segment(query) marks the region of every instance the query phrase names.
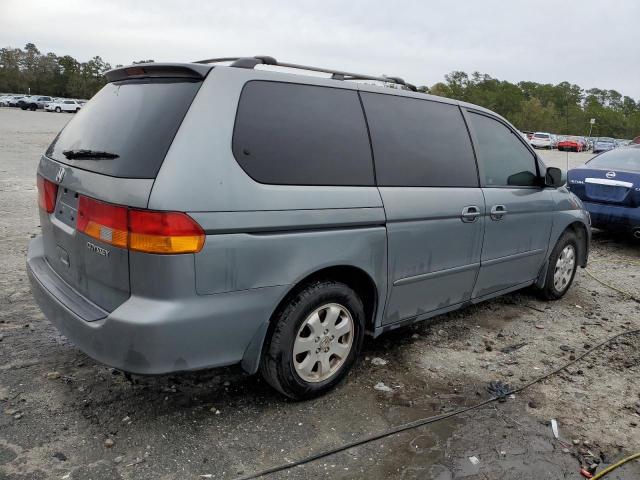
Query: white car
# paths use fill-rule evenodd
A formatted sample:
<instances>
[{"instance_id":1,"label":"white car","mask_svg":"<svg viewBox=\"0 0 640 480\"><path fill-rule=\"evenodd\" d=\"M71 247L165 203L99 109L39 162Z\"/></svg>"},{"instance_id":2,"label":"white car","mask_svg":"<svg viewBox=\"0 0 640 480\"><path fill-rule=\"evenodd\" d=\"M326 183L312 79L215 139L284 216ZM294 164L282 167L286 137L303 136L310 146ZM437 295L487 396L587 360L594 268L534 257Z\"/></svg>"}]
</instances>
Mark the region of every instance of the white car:
<instances>
[{"instance_id":1,"label":"white car","mask_svg":"<svg viewBox=\"0 0 640 480\"><path fill-rule=\"evenodd\" d=\"M530 140L530 144L535 148L544 148L549 149L554 148L552 136L550 133L542 132L535 132Z\"/></svg>"},{"instance_id":2,"label":"white car","mask_svg":"<svg viewBox=\"0 0 640 480\"><path fill-rule=\"evenodd\" d=\"M59 99L50 103L49 103L44 107L46 111L54 112L78 112L82 108L82 104L75 100L67 99Z\"/></svg>"}]
</instances>

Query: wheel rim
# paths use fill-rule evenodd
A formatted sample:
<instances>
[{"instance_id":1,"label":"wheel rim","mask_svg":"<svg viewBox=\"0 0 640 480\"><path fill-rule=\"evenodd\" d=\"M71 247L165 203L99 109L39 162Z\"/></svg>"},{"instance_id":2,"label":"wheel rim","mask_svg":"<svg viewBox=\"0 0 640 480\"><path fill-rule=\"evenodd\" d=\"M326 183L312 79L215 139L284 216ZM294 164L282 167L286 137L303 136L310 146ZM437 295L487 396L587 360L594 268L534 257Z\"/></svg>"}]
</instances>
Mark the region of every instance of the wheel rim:
<instances>
[{"instance_id":1,"label":"wheel rim","mask_svg":"<svg viewBox=\"0 0 640 480\"><path fill-rule=\"evenodd\" d=\"M567 245L561 252L556 262L554 274L554 286L557 291L560 292L564 291L568 286L572 276L575 265L575 248L571 245Z\"/></svg>"},{"instance_id":2,"label":"wheel rim","mask_svg":"<svg viewBox=\"0 0 640 480\"><path fill-rule=\"evenodd\" d=\"M304 381L314 383L325 381L334 375L342 366L348 357L352 347L354 335L354 323L351 313L343 306L336 303L329 303L318 308L309 315L302 324L297 333L293 347L293 362L296 373Z\"/></svg>"}]
</instances>

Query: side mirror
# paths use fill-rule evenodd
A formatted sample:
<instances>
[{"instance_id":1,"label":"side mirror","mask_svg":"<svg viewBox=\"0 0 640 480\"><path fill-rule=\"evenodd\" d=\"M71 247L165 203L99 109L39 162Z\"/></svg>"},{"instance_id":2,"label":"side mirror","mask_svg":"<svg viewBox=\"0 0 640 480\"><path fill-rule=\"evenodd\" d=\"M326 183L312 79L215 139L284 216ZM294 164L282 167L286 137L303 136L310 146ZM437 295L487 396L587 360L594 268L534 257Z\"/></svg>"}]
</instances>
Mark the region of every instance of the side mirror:
<instances>
[{"instance_id":1,"label":"side mirror","mask_svg":"<svg viewBox=\"0 0 640 480\"><path fill-rule=\"evenodd\" d=\"M566 176L562 170L558 168L554 167L547 167L545 177L545 185L551 187L558 188L562 186L566 183Z\"/></svg>"}]
</instances>

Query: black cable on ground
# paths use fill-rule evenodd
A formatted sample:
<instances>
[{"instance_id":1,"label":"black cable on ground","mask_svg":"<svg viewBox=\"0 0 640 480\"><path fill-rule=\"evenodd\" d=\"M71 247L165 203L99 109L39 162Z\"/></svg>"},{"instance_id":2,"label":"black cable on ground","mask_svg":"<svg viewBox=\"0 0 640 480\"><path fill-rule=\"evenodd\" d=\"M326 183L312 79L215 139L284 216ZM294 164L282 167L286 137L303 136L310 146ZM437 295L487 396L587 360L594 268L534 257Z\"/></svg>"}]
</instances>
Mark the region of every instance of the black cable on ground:
<instances>
[{"instance_id":1,"label":"black cable on ground","mask_svg":"<svg viewBox=\"0 0 640 480\"><path fill-rule=\"evenodd\" d=\"M239 477L237 480L249 480L263 477L267 475L291 469L326 457L399 433L443 420L483 407L491 403L505 398L506 396L520 392L566 369L602 347L623 336L640 334L640 329L620 333L605 340L578 356L573 360L554 370L523 385L507 392L503 395L493 397L474 405L466 407L444 414L425 418L393 427L380 433L364 437L354 441L310 455L294 462L271 467L255 473Z\"/></svg>"}]
</instances>

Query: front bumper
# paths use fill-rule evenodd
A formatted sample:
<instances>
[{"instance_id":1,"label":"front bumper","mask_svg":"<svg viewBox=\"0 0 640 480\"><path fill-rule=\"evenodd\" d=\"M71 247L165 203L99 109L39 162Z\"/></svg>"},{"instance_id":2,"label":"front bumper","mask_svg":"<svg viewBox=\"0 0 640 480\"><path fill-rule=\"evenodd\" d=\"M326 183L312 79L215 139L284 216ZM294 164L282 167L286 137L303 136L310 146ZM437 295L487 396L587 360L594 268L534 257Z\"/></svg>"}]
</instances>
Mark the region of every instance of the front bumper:
<instances>
[{"instance_id":1,"label":"front bumper","mask_svg":"<svg viewBox=\"0 0 640 480\"><path fill-rule=\"evenodd\" d=\"M228 365L242 362L245 369L256 370L258 358L246 358L261 354L255 344L261 345L268 321L276 306L285 293L287 286L276 286L210 295L194 295L187 298L146 298L132 294L130 298L112 312L102 310L67 285L51 268L45 258L42 237L37 237L30 242L27 258L27 270L34 298L49 321L83 352L100 362L124 371L139 374L158 374Z\"/></svg>"},{"instance_id":2,"label":"front bumper","mask_svg":"<svg viewBox=\"0 0 640 480\"><path fill-rule=\"evenodd\" d=\"M591 216L592 225L597 228L606 228L622 230L634 229L640 227L640 208L636 207L628 207L596 203L583 201L584 206Z\"/></svg>"}]
</instances>

